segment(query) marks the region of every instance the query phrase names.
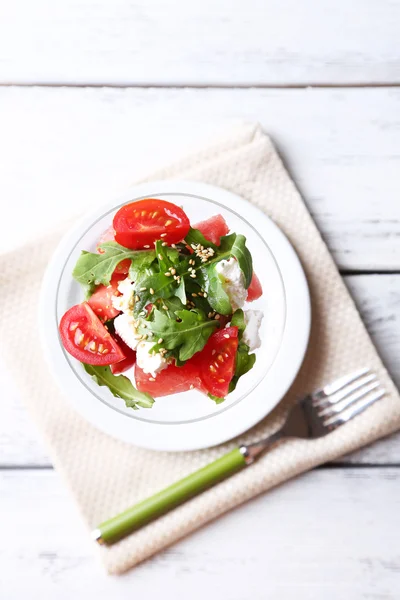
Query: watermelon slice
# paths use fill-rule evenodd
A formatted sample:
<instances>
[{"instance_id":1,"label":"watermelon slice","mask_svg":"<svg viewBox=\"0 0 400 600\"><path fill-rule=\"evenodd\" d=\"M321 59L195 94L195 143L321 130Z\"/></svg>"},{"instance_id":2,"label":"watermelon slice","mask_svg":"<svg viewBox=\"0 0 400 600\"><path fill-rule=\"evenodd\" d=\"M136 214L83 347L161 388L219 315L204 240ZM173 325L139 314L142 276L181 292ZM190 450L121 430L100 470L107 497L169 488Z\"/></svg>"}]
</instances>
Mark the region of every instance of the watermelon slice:
<instances>
[{"instance_id":1,"label":"watermelon slice","mask_svg":"<svg viewBox=\"0 0 400 600\"><path fill-rule=\"evenodd\" d=\"M261 284L259 279L255 273L253 273L252 279L249 286L248 291L247 302L251 302L260 298L263 292Z\"/></svg>"},{"instance_id":2,"label":"watermelon slice","mask_svg":"<svg viewBox=\"0 0 400 600\"><path fill-rule=\"evenodd\" d=\"M229 228L225 220L222 215L218 214L194 225L193 226L194 229L198 229L204 236L208 240L217 245L221 244L220 243L220 238L225 235L229 232Z\"/></svg>"},{"instance_id":3,"label":"watermelon slice","mask_svg":"<svg viewBox=\"0 0 400 600\"><path fill-rule=\"evenodd\" d=\"M149 393L153 397L160 397L172 394L183 392L194 388L205 392L202 382L199 375L199 367L190 360L181 367L178 367L172 364L158 374L155 379L149 374L145 374L141 368L136 363L135 368L135 374L136 388L140 391Z\"/></svg>"}]
</instances>

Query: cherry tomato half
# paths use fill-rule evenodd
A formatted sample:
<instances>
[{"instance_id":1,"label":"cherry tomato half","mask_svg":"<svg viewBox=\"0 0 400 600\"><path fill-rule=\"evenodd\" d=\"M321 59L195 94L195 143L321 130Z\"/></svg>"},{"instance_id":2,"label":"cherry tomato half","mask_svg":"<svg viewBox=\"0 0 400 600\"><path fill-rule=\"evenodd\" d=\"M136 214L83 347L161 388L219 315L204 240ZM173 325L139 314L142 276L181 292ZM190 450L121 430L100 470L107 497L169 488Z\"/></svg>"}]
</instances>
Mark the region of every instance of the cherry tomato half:
<instances>
[{"instance_id":1,"label":"cherry tomato half","mask_svg":"<svg viewBox=\"0 0 400 600\"><path fill-rule=\"evenodd\" d=\"M94 365L108 365L116 363L126 358L118 345L87 303L83 302L70 308L63 316L60 322L59 329L64 348L75 358L84 363Z\"/></svg>"},{"instance_id":2,"label":"cherry tomato half","mask_svg":"<svg viewBox=\"0 0 400 600\"><path fill-rule=\"evenodd\" d=\"M188 233L190 226L189 219L181 208L167 201L155 199L145 199L125 205L115 214L113 221L113 226L115 230L115 240L120 244L131 249L145 248L146 246L153 247L153 242L161 239L170 245L181 241Z\"/></svg>"}]
</instances>

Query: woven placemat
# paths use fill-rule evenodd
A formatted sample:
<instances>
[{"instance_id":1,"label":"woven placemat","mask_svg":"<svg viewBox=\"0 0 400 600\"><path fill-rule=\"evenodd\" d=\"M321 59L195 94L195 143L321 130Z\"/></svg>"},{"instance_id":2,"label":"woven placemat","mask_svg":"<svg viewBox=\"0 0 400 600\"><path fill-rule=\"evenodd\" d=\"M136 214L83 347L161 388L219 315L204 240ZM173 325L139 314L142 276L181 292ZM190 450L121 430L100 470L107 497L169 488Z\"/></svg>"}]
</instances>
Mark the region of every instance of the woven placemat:
<instances>
[{"instance_id":1,"label":"woven placemat","mask_svg":"<svg viewBox=\"0 0 400 600\"><path fill-rule=\"evenodd\" d=\"M359 417L329 436L312 442L293 440L274 448L251 467L192 500L110 548L98 549L109 573L121 573L246 500L298 474L367 444L400 428L400 403L398 393L380 360L336 267L298 192L282 164L270 140L258 127L249 125L234 129L227 137L170 167L155 173L151 179L180 179L201 181L222 187L243 197L267 213L287 235L302 261L311 290L313 322L309 348L302 368L292 388L276 410L255 428L243 435L240 441L253 440L277 428L287 408L294 399L330 380L358 367L369 366L377 372L389 394ZM20 388L27 406L47 442L48 450L56 468L61 472L89 528L213 460L233 446L237 441L215 448L189 453L156 453L119 442L96 430L71 410L65 398L53 381L37 345L37 303L41 279L48 260L62 233L57 232L29 246L0 257L1 298L0 323L3 358ZM17 367L22 345L26 362L23 370Z\"/></svg>"}]
</instances>

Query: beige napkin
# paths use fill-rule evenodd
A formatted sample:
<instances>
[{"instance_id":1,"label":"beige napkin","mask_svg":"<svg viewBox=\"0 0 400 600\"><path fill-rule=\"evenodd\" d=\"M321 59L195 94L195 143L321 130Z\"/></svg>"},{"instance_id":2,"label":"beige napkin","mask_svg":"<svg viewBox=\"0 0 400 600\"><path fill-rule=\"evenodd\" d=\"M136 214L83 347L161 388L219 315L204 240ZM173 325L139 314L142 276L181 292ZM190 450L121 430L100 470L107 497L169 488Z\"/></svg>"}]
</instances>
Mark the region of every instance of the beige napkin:
<instances>
[{"instance_id":1,"label":"beige napkin","mask_svg":"<svg viewBox=\"0 0 400 600\"><path fill-rule=\"evenodd\" d=\"M388 392L387 396L361 416L326 438L311 442L294 440L283 444L266 454L253 466L206 492L112 547L98 550L109 573L121 573L244 501L304 471L356 449L400 428L400 405L398 393L382 364L343 282L300 196L282 164L269 138L256 126L244 126L232 131L230 136L171 167L156 173L152 179L176 178L201 181L223 187L242 196L262 209L281 227L297 250L306 272L312 295L313 322L309 350L300 373L286 398L272 414L239 440L251 440L274 430L279 424L286 409L293 399L354 368L368 365L377 372ZM96 430L71 410L44 363L38 344L36 317L40 280L49 257L59 239L60 231L18 251L0 257L1 298L0 325L4 358L21 389L27 405L46 440L54 465L62 474L76 501L89 528L213 460L233 446L237 441L207 450L177 454L152 452L119 442ZM18 365L22 345L26 362L23 369Z\"/></svg>"}]
</instances>

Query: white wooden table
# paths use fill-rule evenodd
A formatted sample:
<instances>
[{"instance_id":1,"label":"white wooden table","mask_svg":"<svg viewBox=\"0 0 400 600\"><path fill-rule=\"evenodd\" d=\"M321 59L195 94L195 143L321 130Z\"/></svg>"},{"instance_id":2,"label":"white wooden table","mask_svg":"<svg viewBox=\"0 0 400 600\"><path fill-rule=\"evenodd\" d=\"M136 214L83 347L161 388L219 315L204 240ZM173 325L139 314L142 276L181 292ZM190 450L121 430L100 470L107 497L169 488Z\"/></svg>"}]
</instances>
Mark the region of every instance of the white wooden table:
<instances>
[{"instance_id":1,"label":"white wooden table","mask_svg":"<svg viewBox=\"0 0 400 600\"><path fill-rule=\"evenodd\" d=\"M110 197L147 170L182 153L236 120L257 120L273 136L343 274L371 334L396 383L400 379L400 0L230 0L176 1L116 0L13 1L0 3L0 195L3 219L0 246L3 251L41 233L71 214ZM92 548L72 502L63 488L4 368L0 368L1 382L0 435L0 599L65 600L72 598L125 599L221 598L225 600L392 599L400 598L400 436L394 436L332 465L325 466L248 503L121 578L108 578L92 556Z\"/></svg>"}]
</instances>

